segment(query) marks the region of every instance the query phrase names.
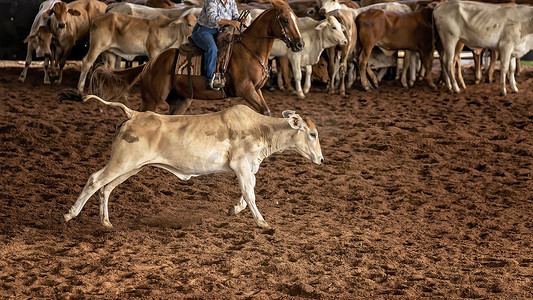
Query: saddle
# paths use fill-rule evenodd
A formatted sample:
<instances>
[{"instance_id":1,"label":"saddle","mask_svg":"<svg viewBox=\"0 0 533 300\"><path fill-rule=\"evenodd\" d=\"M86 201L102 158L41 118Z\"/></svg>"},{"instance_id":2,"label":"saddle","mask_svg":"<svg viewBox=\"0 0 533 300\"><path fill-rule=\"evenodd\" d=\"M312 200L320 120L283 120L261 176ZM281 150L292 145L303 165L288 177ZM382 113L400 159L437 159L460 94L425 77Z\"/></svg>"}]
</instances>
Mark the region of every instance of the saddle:
<instances>
[{"instance_id":1,"label":"saddle","mask_svg":"<svg viewBox=\"0 0 533 300\"><path fill-rule=\"evenodd\" d=\"M205 51L195 45L190 35L188 37L188 43L182 44L179 48L179 53L176 64L175 73L176 75L199 76L206 75L201 72L202 57L204 52ZM215 73L224 73L226 67L229 61L230 54L228 51L234 35L225 27L217 34L216 41L218 52L216 69ZM222 66L223 70L220 70Z\"/></svg>"}]
</instances>

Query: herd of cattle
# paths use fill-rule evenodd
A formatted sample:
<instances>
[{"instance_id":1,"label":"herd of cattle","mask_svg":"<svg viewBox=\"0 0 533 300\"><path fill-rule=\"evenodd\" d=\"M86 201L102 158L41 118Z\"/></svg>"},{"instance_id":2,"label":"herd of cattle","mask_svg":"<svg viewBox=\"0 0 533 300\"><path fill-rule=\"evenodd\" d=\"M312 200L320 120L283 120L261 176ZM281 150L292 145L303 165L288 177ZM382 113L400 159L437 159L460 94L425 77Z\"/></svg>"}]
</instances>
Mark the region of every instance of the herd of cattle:
<instances>
[{"instance_id":1,"label":"herd of cattle","mask_svg":"<svg viewBox=\"0 0 533 300\"><path fill-rule=\"evenodd\" d=\"M302 52L292 52L280 41L274 41L271 57L277 57L278 87L293 89L289 75L292 71L298 97L303 99L311 87L311 74L318 74L323 81L329 81L328 90L345 95L346 87L351 87L358 76L365 91L371 88L367 75L376 89L386 69L391 66L398 66L398 50L405 52L401 74L396 73L404 87L412 86L417 76L424 77L430 87L435 88L431 72L435 50L439 52L443 71L442 75L448 90L460 92L456 77L464 88L459 54L465 45L472 49L476 63L476 82L481 79L481 66L479 57L484 49L490 49L492 58L488 76L491 81L495 58L499 54L501 62L500 83L501 94L506 95L506 79L508 75L511 91L516 92L515 72L519 65L519 58L533 48L533 7L528 0L479 0L475 1L439 0L406 0L394 2L390 0L289 0L288 3L299 18L298 25L306 46ZM78 89L83 92L86 76L99 56L108 66L119 68L121 59L132 60L138 56L154 57L168 48L176 48L187 41L203 3L190 0L178 4L167 0L129 1L110 3L115 1L79 0L67 3L57 0L47 0L42 3L27 39L27 55L25 67L19 79L23 83L34 51L37 57L44 57L44 83L61 82L63 68L72 48L78 40L89 38L89 51L82 61ZM239 10L250 10L249 22L272 4L260 2L238 3ZM305 68L305 84L301 86L302 68Z\"/></svg>"}]
</instances>

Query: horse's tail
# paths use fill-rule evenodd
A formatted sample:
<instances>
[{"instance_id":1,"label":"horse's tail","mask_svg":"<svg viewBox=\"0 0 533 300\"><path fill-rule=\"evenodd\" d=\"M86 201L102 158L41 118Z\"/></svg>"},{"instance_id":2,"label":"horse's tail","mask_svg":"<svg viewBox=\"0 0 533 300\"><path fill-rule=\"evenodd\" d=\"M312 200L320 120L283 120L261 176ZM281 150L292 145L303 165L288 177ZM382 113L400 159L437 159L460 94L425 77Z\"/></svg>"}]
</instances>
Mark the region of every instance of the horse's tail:
<instances>
[{"instance_id":1,"label":"horse's tail","mask_svg":"<svg viewBox=\"0 0 533 300\"><path fill-rule=\"evenodd\" d=\"M66 89L59 94L59 99L62 103L65 100L73 100L79 102L85 102L92 98L96 99L103 103L107 105L120 107L126 114L129 120L134 116L138 112L129 108L125 105L119 102L112 102L106 101L99 97L95 95L83 95L76 89Z\"/></svg>"},{"instance_id":2,"label":"horse's tail","mask_svg":"<svg viewBox=\"0 0 533 300\"><path fill-rule=\"evenodd\" d=\"M103 66L96 68L91 75L89 89L89 94L92 94L108 100L113 99L119 99L125 95L128 91L137 81L145 67L145 63L136 67L120 70L116 70Z\"/></svg>"}]
</instances>

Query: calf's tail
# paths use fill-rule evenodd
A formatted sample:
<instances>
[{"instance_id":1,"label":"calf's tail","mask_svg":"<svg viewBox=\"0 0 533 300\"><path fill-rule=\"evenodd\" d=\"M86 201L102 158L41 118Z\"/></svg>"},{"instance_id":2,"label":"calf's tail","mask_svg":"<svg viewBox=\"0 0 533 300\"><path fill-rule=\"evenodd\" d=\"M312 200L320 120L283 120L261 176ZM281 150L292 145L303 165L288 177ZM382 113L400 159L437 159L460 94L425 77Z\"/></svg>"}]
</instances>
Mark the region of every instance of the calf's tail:
<instances>
[{"instance_id":1,"label":"calf's tail","mask_svg":"<svg viewBox=\"0 0 533 300\"><path fill-rule=\"evenodd\" d=\"M101 66L94 70L91 75L89 87L89 94L97 95L102 98L107 100L114 99L119 99L125 95L128 91L137 81L144 69L145 63L136 67L119 70L114 70L105 66Z\"/></svg>"},{"instance_id":2,"label":"calf's tail","mask_svg":"<svg viewBox=\"0 0 533 300\"><path fill-rule=\"evenodd\" d=\"M129 108L125 105L119 102L113 102L107 101L95 95L83 95L76 89L67 89L63 91L58 95L60 101L62 102L65 100L72 100L80 102L85 102L93 98L98 100L103 103L107 105L119 107L124 111L129 119L130 119L138 112Z\"/></svg>"}]
</instances>

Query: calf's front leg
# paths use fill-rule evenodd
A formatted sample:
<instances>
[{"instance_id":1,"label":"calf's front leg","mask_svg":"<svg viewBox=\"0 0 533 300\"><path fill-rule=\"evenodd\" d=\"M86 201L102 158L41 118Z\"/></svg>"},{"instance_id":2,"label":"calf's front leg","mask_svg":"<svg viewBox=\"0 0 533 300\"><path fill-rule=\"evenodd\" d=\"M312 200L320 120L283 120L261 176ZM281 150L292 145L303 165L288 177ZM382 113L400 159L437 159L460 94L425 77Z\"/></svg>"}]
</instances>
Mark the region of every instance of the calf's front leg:
<instances>
[{"instance_id":1,"label":"calf's front leg","mask_svg":"<svg viewBox=\"0 0 533 300\"><path fill-rule=\"evenodd\" d=\"M250 208L251 212L255 222L258 227L264 229L271 229L271 228L261 215L256 205L255 198L254 188L256 183L255 176L252 172L251 163L249 162L249 158L243 158L238 161L230 163L230 166L234 171L238 179L242 194L241 198L238 204L233 207L234 214L238 212L246 207L246 203ZM243 205L243 199L245 203ZM230 212L231 214L231 207Z\"/></svg>"}]
</instances>

